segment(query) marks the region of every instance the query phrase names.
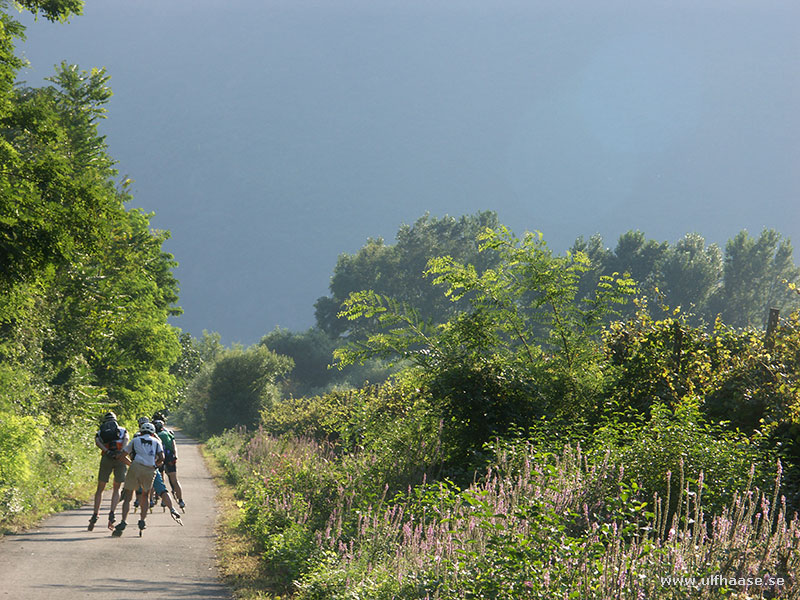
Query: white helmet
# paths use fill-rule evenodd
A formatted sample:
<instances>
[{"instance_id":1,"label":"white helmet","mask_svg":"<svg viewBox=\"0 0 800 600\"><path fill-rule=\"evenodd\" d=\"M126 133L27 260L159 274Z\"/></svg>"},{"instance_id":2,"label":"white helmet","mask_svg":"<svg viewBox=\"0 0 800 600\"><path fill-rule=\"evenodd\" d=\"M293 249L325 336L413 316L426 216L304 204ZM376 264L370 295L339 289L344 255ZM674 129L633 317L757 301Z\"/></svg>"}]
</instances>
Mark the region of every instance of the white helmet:
<instances>
[{"instance_id":1,"label":"white helmet","mask_svg":"<svg viewBox=\"0 0 800 600\"><path fill-rule=\"evenodd\" d=\"M152 423L146 422L147 423L143 423L140 427L140 432L142 433L146 433L155 434L155 428Z\"/></svg>"}]
</instances>

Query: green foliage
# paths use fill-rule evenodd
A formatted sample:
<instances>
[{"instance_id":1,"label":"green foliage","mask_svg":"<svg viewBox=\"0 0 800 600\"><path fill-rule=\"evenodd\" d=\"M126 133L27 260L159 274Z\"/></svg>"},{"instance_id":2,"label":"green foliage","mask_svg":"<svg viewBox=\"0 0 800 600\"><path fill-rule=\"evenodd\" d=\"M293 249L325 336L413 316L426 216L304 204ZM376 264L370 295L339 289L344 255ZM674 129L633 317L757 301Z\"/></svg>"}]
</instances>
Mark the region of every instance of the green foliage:
<instances>
[{"instance_id":1,"label":"green foliage","mask_svg":"<svg viewBox=\"0 0 800 600\"><path fill-rule=\"evenodd\" d=\"M385 380L392 371L385 363L376 360L368 361L363 365L351 365L343 369L332 369L334 350L344 344L340 338L334 338L318 328L311 328L304 332L295 333L285 329L277 328L261 339L260 344L279 354L290 357L294 362L294 368L282 383L283 393L296 397L311 396L327 392L334 389L349 389L363 386L369 383L379 383Z\"/></svg>"},{"instance_id":2,"label":"green foliage","mask_svg":"<svg viewBox=\"0 0 800 600\"><path fill-rule=\"evenodd\" d=\"M256 426L259 422L261 411L271 405L277 398L278 393L275 383L277 378L287 372L291 367L291 359L281 356L262 347L253 347L246 350L234 349L226 353L215 362L209 384L209 403L207 409L207 419L212 431L216 432L239 425L251 427Z\"/></svg>"},{"instance_id":3,"label":"green foliage","mask_svg":"<svg viewBox=\"0 0 800 600\"><path fill-rule=\"evenodd\" d=\"M602 386L602 357L598 335L605 319L634 291L632 280L622 277L601 277L592 297L577 299L579 277L588 263L583 253L561 257L553 256L539 234L528 234L519 241L506 229L486 230L480 237L480 250L497 256L497 265L480 273L471 265L461 265L448 256L430 260L428 272L453 302L466 301L468 308L441 325L423 321L412 307L371 291L356 292L345 302L342 316L350 320L375 319L381 330L334 352L338 360L346 364L377 356L383 358L396 357L415 365L420 386L430 393L456 446L476 450L494 434L503 435L512 425L524 423L538 414L567 414L590 409Z\"/></svg>"},{"instance_id":4,"label":"green foliage","mask_svg":"<svg viewBox=\"0 0 800 600\"><path fill-rule=\"evenodd\" d=\"M798 307L800 300L782 282L797 282L800 271L792 262L792 244L772 229L765 229L757 239L743 230L726 243L724 255L716 244L706 246L705 239L696 233L688 234L674 245L647 239L641 231L630 231L622 235L613 251L606 249L600 236L593 236L587 241L578 237L572 250L584 252L590 260L590 269L581 275L581 296L589 293L600 276L617 272L629 274L638 283L643 296L659 298L668 306L680 308L693 324L713 323L719 314L727 325L739 327L764 325L769 308L778 308L786 312ZM632 310L622 310L626 318L634 315Z\"/></svg>"},{"instance_id":5,"label":"green foliage","mask_svg":"<svg viewBox=\"0 0 800 600\"><path fill-rule=\"evenodd\" d=\"M671 408L660 402L651 407L649 418L637 424L613 422L594 435L598 456L610 452L612 461L622 467L626 481L637 484L645 498L652 498L655 493L665 502L670 499L670 512L674 513L687 483L696 489L702 473L704 502L709 511L718 512L733 501L735 491L747 488L753 477L751 466L757 465L755 484L765 490L769 485L769 462L743 434L730 431L710 422L702 413L697 399L686 398Z\"/></svg>"},{"instance_id":6,"label":"green foliage","mask_svg":"<svg viewBox=\"0 0 800 600\"><path fill-rule=\"evenodd\" d=\"M271 435L309 437L320 443L330 444L337 453L362 451L368 449L373 458L369 465L361 465L369 474L364 476L365 480L384 483L393 489L402 488L421 479L426 475L440 472L442 463L445 458L441 441L442 427L439 417L414 386L414 380L401 380L358 390L336 391L310 398L288 398L276 403L262 414L263 429Z\"/></svg>"},{"instance_id":7,"label":"green foliage","mask_svg":"<svg viewBox=\"0 0 800 600\"><path fill-rule=\"evenodd\" d=\"M705 239L696 233L690 233L677 242L674 247L670 247L661 260L658 267L657 282L658 288L664 295L664 301L667 305L681 308L685 312L692 310L696 312L706 310L710 298L716 291L722 275L722 253L716 244L705 246ZM706 319L711 315L705 314Z\"/></svg>"},{"instance_id":8,"label":"green foliage","mask_svg":"<svg viewBox=\"0 0 800 600\"><path fill-rule=\"evenodd\" d=\"M1 117L3 138L15 152L0 177L0 250L5 268L0 279L0 313L2 358L11 368L26 371L48 383L41 389L40 404L27 410L45 412L58 423L92 417L110 405L122 413L146 411L173 396L176 382L167 372L179 352L177 332L165 323L168 315L176 314L177 284L171 272L176 262L160 249L168 234L149 230L149 216L123 207L130 198L124 187L117 189L111 180L116 174L96 125L111 94L104 70L83 71L64 62L50 80L57 86L15 89L10 108Z\"/></svg>"},{"instance_id":9,"label":"green foliage","mask_svg":"<svg viewBox=\"0 0 800 600\"><path fill-rule=\"evenodd\" d=\"M96 469L96 456L91 438L95 430L88 432L74 426L65 428L53 424L44 416L22 416L0 409L0 533L24 524L28 524L49 511L61 508L66 500L87 492L92 480L86 475Z\"/></svg>"},{"instance_id":10,"label":"green foliage","mask_svg":"<svg viewBox=\"0 0 800 600\"><path fill-rule=\"evenodd\" d=\"M253 346L246 349L239 347L223 350L214 350L215 356L202 366L189 387L186 400L180 408L179 419L186 428L196 435L211 435L239 426L256 427L259 423L262 411L270 407L280 396L278 380L292 369L292 358L280 355L262 346Z\"/></svg>"},{"instance_id":11,"label":"green foliage","mask_svg":"<svg viewBox=\"0 0 800 600\"><path fill-rule=\"evenodd\" d=\"M778 308L785 312L798 306L798 297L785 287L782 281L797 282L800 277L800 268L796 267L792 260L793 251L791 243L774 230L765 229L756 240L743 230L726 244L722 285L710 302L713 311L720 314L724 322L732 326L765 326L769 308Z\"/></svg>"},{"instance_id":12,"label":"green foliage","mask_svg":"<svg viewBox=\"0 0 800 600\"><path fill-rule=\"evenodd\" d=\"M305 436L320 442L331 442L340 443L348 447L357 442L353 438L354 434L360 430L360 424L355 424L354 417L368 392L362 390L334 391L317 396L291 397L283 398L262 413L262 424L265 430L276 436L291 434L298 437Z\"/></svg>"},{"instance_id":13,"label":"green foliage","mask_svg":"<svg viewBox=\"0 0 800 600\"><path fill-rule=\"evenodd\" d=\"M797 421L800 402L800 384L798 378L800 339L800 318L797 313L790 314L776 330L770 340L765 340L763 332L730 328L718 321L711 332L700 326L690 326L678 312L666 319L654 320L643 307L631 321L612 323L604 341L610 358L608 411L647 413L652 403L659 402L672 406L687 398L700 398L703 412L716 421L723 420L749 433L759 429L766 431L782 422Z\"/></svg>"},{"instance_id":14,"label":"green foliage","mask_svg":"<svg viewBox=\"0 0 800 600\"><path fill-rule=\"evenodd\" d=\"M84 4L83 0L14 0L14 4L24 8L37 16L41 13L46 19L53 21L58 20L63 21L67 19L72 15L78 15L82 14ZM4 8L6 2L3 0L0 8Z\"/></svg>"},{"instance_id":15,"label":"green foliage","mask_svg":"<svg viewBox=\"0 0 800 600\"><path fill-rule=\"evenodd\" d=\"M448 255L466 263L471 263L480 271L494 263L490 252L478 252L477 235L488 227L498 227L497 214L487 211L458 218L449 217L437 218L426 215L417 220L413 226L403 225L397 233L395 246L386 245L382 239L371 239L355 255L343 254L338 259L330 285L331 295L319 299L315 305L317 326L335 338L347 333L349 338L359 338L378 330L379 324L372 320L348 321L339 315L343 303L350 294L370 289L379 294L414 307L422 320L438 323L445 321L460 307L447 301L423 275L429 260L436 257Z\"/></svg>"},{"instance_id":16,"label":"green foliage","mask_svg":"<svg viewBox=\"0 0 800 600\"><path fill-rule=\"evenodd\" d=\"M36 455L41 445L44 430L47 426L47 419L39 419L29 416L18 416L12 413L2 412L0 416L0 494L6 497L14 486L29 478L31 473L30 468L31 457Z\"/></svg>"},{"instance_id":17,"label":"green foliage","mask_svg":"<svg viewBox=\"0 0 800 600\"><path fill-rule=\"evenodd\" d=\"M299 437L276 439L260 431L249 437L230 433L211 443L235 473L242 511L241 527L259 543L265 569L273 575L267 592L305 599L503 598L684 598L686 589L670 587L658 578L665 573L677 576L732 575L745 572L776 572L788 582L774 597L791 597L797 586L788 576L798 568L798 522L792 523L772 499L752 489L710 515L717 478L735 466L733 446L708 451L709 477L682 481L681 514L649 504L646 491L628 473L636 461L622 466L606 453L586 456L577 448L567 446L555 454L544 453L524 442L497 442L491 467L464 489L448 481L427 482L374 495L379 482L365 466L378 461L371 445L343 455ZM680 456L680 442L689 440L688 455L699 458L696 433L712 430L697 420L697 408L688 407L676 415L658 414L650 437L671 445L663 454ZM698 598L719 598L720 588L708 588ZM724 463L718 468L711 464L716 458ZM647 455L642 442L639 457ZM647 435L644 427L633 435Z\"/></svg>"},{"instance_id":18,"label":"green foliage","mask_svg":"<svg viewBox=\"0 0 800 600\"><path fill-rule=\"evenodd\" d=\"M641 303L635 317L629 321L612 323L606 334L605 343L613 368L613 393L610 399L612 409L624 411L631 409L639 413L646 413L653 402L660 402L671 405L688 396L709 392L719 385L720 369L730 355L720 336L709 334L702 328L688 325L679 313L666 319L654 320Z\"/></svg>"}]
</instances>

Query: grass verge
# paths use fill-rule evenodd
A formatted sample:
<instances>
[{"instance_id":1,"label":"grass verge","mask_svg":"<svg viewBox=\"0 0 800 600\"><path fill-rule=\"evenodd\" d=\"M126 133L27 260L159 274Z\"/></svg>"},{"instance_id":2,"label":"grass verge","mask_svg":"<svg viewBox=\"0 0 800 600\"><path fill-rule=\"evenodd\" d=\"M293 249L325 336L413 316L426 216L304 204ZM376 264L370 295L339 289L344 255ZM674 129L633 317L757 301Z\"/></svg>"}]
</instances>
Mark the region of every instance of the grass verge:
<instances>
[{"instance_id":1,"label":"grass verge","mask_svg":"<svg viewBox=\"0 0 800 600\"><path fill-rule=\"evenodd\" d=\"M237 504L235 490L218 459L202 444L201 448L204 459L217 489L217 502L219 513L216 525L216 536L217 566L224 583L231 588L237 600L288 600L290 596L279 596L267 593L262 590L269 587L272 578L264 565L254 542L241 527L241 510Z\"/></svg>"}]
</instances>

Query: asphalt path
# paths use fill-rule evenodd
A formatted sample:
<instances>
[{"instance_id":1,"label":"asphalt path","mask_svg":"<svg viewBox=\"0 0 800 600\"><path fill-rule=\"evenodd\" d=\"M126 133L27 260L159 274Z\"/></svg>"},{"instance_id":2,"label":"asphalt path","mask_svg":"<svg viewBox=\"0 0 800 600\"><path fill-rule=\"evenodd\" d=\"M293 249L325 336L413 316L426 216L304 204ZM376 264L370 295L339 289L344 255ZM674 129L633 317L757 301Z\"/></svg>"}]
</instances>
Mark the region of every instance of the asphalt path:
<instances>
[{"instance_id":1,"label":"asphalt path","mask_svg":"<svg viewBox=\"0 0 800 600\"><path fill-rule=\"evenodd\" d=\"M115 539L106 527L111 493L109 484L105 491L99 519L93 532L86 531L92 508L91 504L47 518L39 527L20 534L6 535L0 542L0 599L29 600L110 599L137 600L142 598L175 599L231 599L233 594L218 580L215 564L215 487L205 466L196 442L176 432L178 448L178 475L187 505L182 528L159 505L147 519L147 527L140 539L137 526L138 514L129 513L127 529L121 537ZM119 521L121 513L121 501L116 513ZM87 477L97 478L95 472Z\"/></svg>"}]
</instances>

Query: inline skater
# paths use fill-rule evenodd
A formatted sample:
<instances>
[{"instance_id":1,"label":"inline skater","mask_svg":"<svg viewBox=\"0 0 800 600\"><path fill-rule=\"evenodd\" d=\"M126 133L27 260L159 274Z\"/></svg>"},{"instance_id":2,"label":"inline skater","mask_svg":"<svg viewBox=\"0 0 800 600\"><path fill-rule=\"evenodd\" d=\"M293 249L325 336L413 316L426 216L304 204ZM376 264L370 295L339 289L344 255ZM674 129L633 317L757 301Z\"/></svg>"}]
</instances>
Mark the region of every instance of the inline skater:
<instances>
[{"instance_id":1,"label":"inline skater","mask_svg":"<svg viewBox=\"0 0 800 600\"><path fill-rule=\"evenodd\" d=\"M178 502L178 506L185 512L185 504L182 493L182 488L177 477L177 451L175 441L174 433L166 428L164 421L156 419L153 423L157 433L164 447L165 459L163 464L159 470L166 473L168 478L174 495Z\"/></svg>"},{"instance_id":2,"label":"inline skater","mask_svg":"<svg viewBox=\"0 0 800 600\"><path fill-rule=\"evenodd\" d=\"M122 494L123 500L122 519L112 532L113 537L120 537L127 526L126 521L130 507L131 499L135 491L140 487L143 491L143 498L147 498L154 482L157 467L163 463L164 457L163 445L155 432L155 427L147 421L140 426L140 435L134 437L122 450L124 458L128 458L130 462ZM146 516L149 508L147 502L141 501L141 518L138 523L140 537L146 526Z\"/></svg>"},{"instance_id":3,"label":"inline skater","mask_svg":"<svg viewBox=\"0 0 800 600\"><path fill-rule=\"evenodd\" d=\"M122 454L122 449L128 442L128 434L125 428L118 425L115 413L109 412L104 415L103 422L95 436L95 443L102 453L100 462L96 492L94 498L94 508L92 516L89 521L88 530L92 531L98 518L103 492L113 472L114 478L108 522L108 528L112 530L115 520L115 509L120 499L120 487L126 476L127 466Z\"/></svg>"},{"instance_id":4,"label":"inline skater","mask_svg":"<svg viewBox=\"0 0 800 600\"><path fill-rule=\"evenodd\" d=\"M134 495L134 500L133 504L135 509L138 509L140 505L140 501L144 501L140 490L137 490ZM145 416L142 416L137 419L137 422L140 428L145 423L151 422L149 418ZM134 433L134 437L141 435L141 430ZM153 505L151 503L151 510Z\"/></svg>"},{"instance_id":5,"label":"inline skater","mask_svg":"<svg viewBox=\"0 0 800 600\"><path fill-rule=\"evenodd\" d=\"M162 502L162 506L169 509L171 517L180 525L183 525L180 514L174 509L171 499L160 472L157 470L154 477L153 489L154 495L161 498Z\"/></svg>"}]
</instances>

